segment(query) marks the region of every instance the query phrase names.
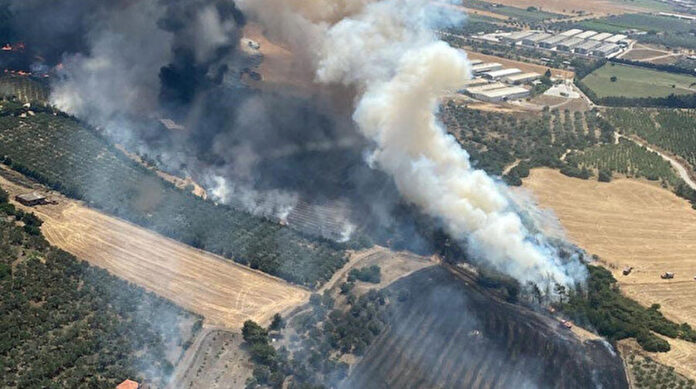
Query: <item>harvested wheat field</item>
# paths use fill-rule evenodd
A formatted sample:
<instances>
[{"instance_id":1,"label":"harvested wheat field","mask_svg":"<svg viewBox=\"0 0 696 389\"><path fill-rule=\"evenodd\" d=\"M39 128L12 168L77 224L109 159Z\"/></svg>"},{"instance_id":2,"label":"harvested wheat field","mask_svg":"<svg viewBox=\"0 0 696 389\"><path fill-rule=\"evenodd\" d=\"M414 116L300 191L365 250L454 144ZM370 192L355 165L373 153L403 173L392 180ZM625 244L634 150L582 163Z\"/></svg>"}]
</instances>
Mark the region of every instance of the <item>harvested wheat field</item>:
<instances>
[{"instance_id":1,"label":"harvested wheat field","mask_svg":"<svg viewBox=\"0 0 696 389\"><path fill-rule=\"evenodd\" d=\"M650 7L633 1L589 0L496 0L485 0L487 2L521 8L526 8L531 6L540 8L544 11L570 15L575 11L584 11L592 14L596 16L611 14L616 14L634 12L645 12L654 10Z\"/></svg>"},{"instance_id":2,"label":"harvested wheat field","mask_svg":"<svg viewBox=\"0 0 696 389\"><path fill-rule=\"evenodd\" d=\"M202 315L208 323L238 330L246 319L251 319L261 323L267 323L274 314L294 307L307 301L310 293L306 290L265 274L237 265L230 261L164 237L114 217L106 215L59 195L51 195L58 203L31 208L19 207L36 213L44 222L41 228L47 240L52 244L69 252L93 265L103 268L115 275L149 290L174 302L184 308ZM0 184L13 197L28 190L0 177Z\"/></svg>"},{"instance_id":3,"label":"harvested wheat field","mask_svg":"<svg viewBox=\"0 0 696 389\"><path fill-rule=\"evenodd\" d=\"M669 191L648 183L633 180L621 179L608 183L570 178L550 169L534 169L523 185L532 191L542 207L553 209L571 240L590 253L599 255L604 263L612 272L626 295L647 306L657 303L662 305L661 311L669 318L680 323L684 321L696 326L696 218L696 213L687 202ZM669 339L673 351L661 355L660 361L676 366L696 366L696 344ZM676 273L673 280L662 280L659 275L667 271ZM622 269L626 266L634 266L633 271L627 276L622 275ZM683 369L679 369L682 374L689 374ZM693 370L689 377L696 378Z\"/></svg>"}]
</instances>

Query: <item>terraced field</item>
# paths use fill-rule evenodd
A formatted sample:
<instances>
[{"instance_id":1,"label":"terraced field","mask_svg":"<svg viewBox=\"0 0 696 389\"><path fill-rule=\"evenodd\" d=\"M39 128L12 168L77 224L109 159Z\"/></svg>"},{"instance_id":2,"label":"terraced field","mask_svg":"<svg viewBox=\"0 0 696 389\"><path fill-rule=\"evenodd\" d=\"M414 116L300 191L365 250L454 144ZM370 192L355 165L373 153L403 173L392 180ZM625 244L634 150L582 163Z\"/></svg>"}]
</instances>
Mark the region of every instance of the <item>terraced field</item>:
<instances>
[{"instance_id":1,"label":"terraced field","mask_svg":"<svg viewBox=\"0 0 696 389\"><path fill-rule=\"evenodd\" d=\"M343 387L376 388L394 387L403 388L435 388L458 387L493 388L520 388L543 387L583 388L602 386L606 388L626 388L627 384L621 362L601 342L593 341L581 342L554 320L512 305L492 300L470 289L463 289L455 276L440 267L423 270L396 282L390 288L398 298L390 307L389 326L368 350Z\"/></svg>"}]
</instances>

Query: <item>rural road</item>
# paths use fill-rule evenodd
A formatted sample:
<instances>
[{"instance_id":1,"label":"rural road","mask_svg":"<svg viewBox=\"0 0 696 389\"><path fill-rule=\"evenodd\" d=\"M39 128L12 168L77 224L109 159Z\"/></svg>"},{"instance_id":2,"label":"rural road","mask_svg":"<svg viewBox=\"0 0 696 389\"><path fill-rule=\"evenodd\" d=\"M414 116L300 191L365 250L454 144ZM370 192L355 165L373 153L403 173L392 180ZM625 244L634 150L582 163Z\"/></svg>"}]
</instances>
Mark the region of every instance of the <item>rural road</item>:
<instances>
[{"instance_id":1,"label":"rural road","mask_svg":"<svg viewBox=\"0 0 696 389\"><path fill-rule=\"evenodd\" d=\"M683 165L678 161L674 158L663 153L651 147L645 143L632 138L630 138L618 133L614 133L617 140L620 138L626 139L646 148L647 150L658 154L665 160L669 162L677 172L682 179L688 185L694 190L696 190L696 183L691 177L688 172L688 168Z\"/></svg>"}]
</instances>

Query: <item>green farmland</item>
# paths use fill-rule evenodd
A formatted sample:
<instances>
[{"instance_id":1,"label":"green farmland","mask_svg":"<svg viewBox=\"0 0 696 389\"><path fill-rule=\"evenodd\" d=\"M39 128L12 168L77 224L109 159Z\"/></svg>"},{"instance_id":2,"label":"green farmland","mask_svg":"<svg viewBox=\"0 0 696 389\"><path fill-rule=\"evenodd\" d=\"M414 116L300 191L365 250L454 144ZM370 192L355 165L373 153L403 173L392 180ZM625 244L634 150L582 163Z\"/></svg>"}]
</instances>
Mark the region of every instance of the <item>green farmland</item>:
<instances>
[{"instance_id":1,"label":"green farmland","mask_svg":"<svg viewBox=\"0 0 696 389\"><path fill-rule=\"evenodd\" d=\"M599 98L618 96L631 98L652 97L666 97L672 94L689 94L696 93L696 77L659 71L628 65L608 63L586 76L582 81L585 85L594 91ZM612 82L612 77L616 77L616 81Z\"/></svg>"}]
</instances>

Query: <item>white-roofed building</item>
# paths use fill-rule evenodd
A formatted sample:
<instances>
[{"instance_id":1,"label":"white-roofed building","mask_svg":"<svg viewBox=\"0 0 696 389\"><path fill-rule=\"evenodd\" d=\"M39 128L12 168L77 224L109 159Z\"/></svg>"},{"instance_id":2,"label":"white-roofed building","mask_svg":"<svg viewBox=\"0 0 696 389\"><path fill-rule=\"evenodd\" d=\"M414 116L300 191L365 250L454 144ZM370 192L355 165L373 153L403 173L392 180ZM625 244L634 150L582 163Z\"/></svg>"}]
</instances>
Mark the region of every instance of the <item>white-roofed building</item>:
<instances>
[{"instance_id":1,"label":"white-roofed building","mask_svg":"<svg viewBox=\"0 0 696 389\"><path fill-rule=\"evenodd\" d=\"M501 79L506 83L518 85L516 84L521 84L533 81L542 77L539 73L532 72L527 73L523 73L506 76Z\"/></svg>"},{"instance_id":2,"label":"white-roofed building","mask_svg":"<svg viewBox=\"0 0 696 389\"><path fill-rule=\"evenodd\" d=\"M604 42L608 43L612 43L617 44L626 39L628 37L625 35L621 34L617 34L605 39Z\"/></svg>"},{"instance_id":3,"label":"white-roofed building","mask_svg":"<svg viewBox=\"0 0 696 389\"><path fill-rule=\"evenodd\" d=\"M579 29L571 29L561 33L559 34L566 37L572 37L583 32L583 30Z\"/></svg>"},{"instance_id":4,"label":"white-roofed building","mask_svg":"<svg viewBox=\"0 0 696 389\"><path fill-rule=\"evenodd\" d=\"M490 62L492 63L483 63L472 66L472 72L475 74L486 72L494 71L497 70L502 69L502 65L499 63Z\"/></svg>"},{"instance_id":5,"label":"white-roofed building","mask_svg":"<svg viewBox=\"0 0 696 389\"><path fill-rule=\"evenodd\" d=\"M572 38L559 43L556 47L557 50L562 51L568 52L572 51L574 47L585 42L585 40L577 38Z\"/></svg>"},{"instance_id":6,"label":"white-roofed building","mask_svg":"<svg viewBox=\"0 0 696 389\"><path fill-rule=\"evenodd\" d=\"M551 34L545 33L537 33L523 39L522 40L522 44L529 46L535 46L539 43L538 42L547 38L551 37Z\"/></svg>"},{"instance_id":7,"label":"white-roofed building","mask_svg":"<svg viewBox=\"0 0 696 389\"><path fill-rule=\"evenodd\" d=\"M487 72L482 74L482 77L492 80L496 80L503 77L507 76L521 73L521 70L516 68L507 68L509 69L504 69L493 71Z\"/></svg>"},{"instance_id":8,"label":"white-roofed building","mask_svg":"<svg viewBox=\"0 0 696 389\"><path fill-rule=\"evenodd\" d=\"M603 43L598 41L592 40L587 40L578 45L574 47L574 52L585 55L591 53L592 49L593 49L603 44Z\"/></svg>"},{"instance_id":9,"label":"white-roofed building","mask_svg":"<svg viewBox=\"0 0 696 389\"><path fill-rule=\"evenodd\" d=\"M597 32L595 31L589 30L575 36L575 38L582 39L588 39L593 36L597 35Z\"/></svg>"},{"instance_id":10,"label":"white-roofed building","mask_svg":"<svg viewBox=\"0 0 696 389\"><path fill-rule=\"evenodd\" d=\"M556 35L542 40L538 42L538 45L543 48L552 49L556 47L558 43L559 43L569 38L566 37L561 35Z\"/></svg>"},{"instance_id":11,"label":"white-roofed building","mask_svg":"<svg viewBox=\"0 0 696 389\"><path fill-rule=\"evenodd\" d=\"M490 90L473 93L472 96L477 99L485 101L494 102L500 102L502 101L519 99L527 97L530 95L530 90L517 86L512 86L510 87Z\"/></svg>"},{"instance_id":12,"label":"white-roofed building","mask_svg":"<svg viewBox=\"0 0 696 389\"><path fill-rule=\"evenodd\" d=\"M606 57L619 51L621 48L619 45L611 43L606 43L592 50L592 54L598 57Z\"/></svg>"},{"instance_id":13,"label":"white-roofed building","mask_svg":"<svg viewBox=\"0 0 696 389\"><path fill-rule=\"evenodd\" d=\"M590 40L601 41L602 41L612 36L613 36L613 34L605 32L604 33L600 33L589 38Z\"/></svg>"}]
</instances>

